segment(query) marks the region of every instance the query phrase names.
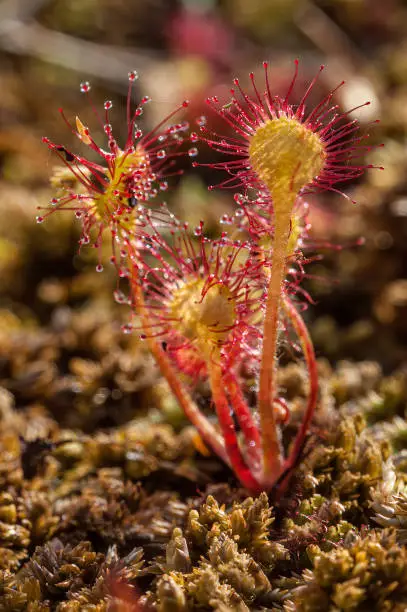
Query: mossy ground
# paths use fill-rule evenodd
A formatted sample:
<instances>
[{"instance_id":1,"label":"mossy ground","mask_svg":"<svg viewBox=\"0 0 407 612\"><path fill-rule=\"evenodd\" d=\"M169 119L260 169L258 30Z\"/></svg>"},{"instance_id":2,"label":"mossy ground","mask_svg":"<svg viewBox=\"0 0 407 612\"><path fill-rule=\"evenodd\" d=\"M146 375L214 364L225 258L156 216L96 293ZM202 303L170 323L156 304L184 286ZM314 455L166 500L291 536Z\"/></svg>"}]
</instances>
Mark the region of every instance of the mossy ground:
<instances>
[{"instance_id":1,"label":"mossy ground","mask_svg":"<svg viewBox=\"0 0 407 612\"><path fill-rule=\"evenodd\" d=\"M4 307L0 321L0 610L89 611L124 610L283 610L290 611L347 610L404 610L407 605L407 472L405 407L407 399L407 371L401 367L386 376L376 361L338 361L335 366L320 358L320 402L303 456L286 492L278 500L276 491L250 499L220 460L211 456L170 395L138 335L123 335L120 328L126 309L113 303L111 277L85 271L74 272L66 262L67 276L46 274L35 289L24 284L14 298L14 314ZM280 368L279 381L291 408L291 421L283 433L287 446L300 418L307 383L302 364L288 362ZM20 274L50 253L37 236L38 229L25 213L16 217L16 227L30 247L31 258L21 258ZM59 233L59 245L68 259L72 239L69 221L55 225L53 219L50 231ZM196 392L203 409L210 409L205 385ZM35 299L25 297L33 291Z\"/></svg>"}]
</instances>

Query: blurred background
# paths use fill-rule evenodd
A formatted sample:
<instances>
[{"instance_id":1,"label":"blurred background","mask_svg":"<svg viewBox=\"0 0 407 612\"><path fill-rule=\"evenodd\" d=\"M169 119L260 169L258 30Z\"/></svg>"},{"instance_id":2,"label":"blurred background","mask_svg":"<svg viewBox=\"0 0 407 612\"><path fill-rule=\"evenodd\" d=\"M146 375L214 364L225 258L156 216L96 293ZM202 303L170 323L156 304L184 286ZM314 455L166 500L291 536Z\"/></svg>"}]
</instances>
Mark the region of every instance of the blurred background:
<instances>
[{"instance_id":1,"label":"blurred background","mask_svg":"<svg viewBox=\"0 0 407 612\"><path fill-rule=\"evenodd\" d=\"M347 82L336 98L344 110L370 100L371 104L356 115L367 133L375 119L382 121L372 129L371 142L386 145L367 154L367 162L385 167L385 171L371 170L357 182L343 188L357 204L334 194L317 194L312 197L312 220L316 238L344 247L340 251L327 248L324 261L314 265L312 273L325 279L307 284L317 304L309 309L308 317L318 353L335 362L339 359L378 360L386 372L401 367L407 356L407 168L406 145L407 107L407 2L398 0L145 0L3 0L0 4L0 355L0 378L4 386L12 377L14 394L30 393L35 381L49 385L49 374L35 368L29 380L16 380L16 364L10 374L10 346L21 348L15 339L44 327L50 335L69 331L74 311L82 316L91 302L94 319L96 305L109 310L114 280L113 273L95 274L95 253L75 255L79 227L70 214L55 215L40 226L35 223L36 207L46 205L53 193L48 181L58 161L40 141L43 135L78 152L78 144L57 112L62 106L68 119L77 115L98 134L92 109L79 90L80 81L91 81L93 102L101 109L104 99L114 100L113 122L115 134L125 134L125 102L128 70L137 70L140 76L136 88L137 96L150 95L153 101L146 109L143 128L151 127L186 97L192 101L186 117L191 123L206 111L205 97L215 94L226 100L234 75L247 85L250 70L260 74L262 61L269 60L274 91L284 94L292 77L294 58L300 59L300 75L292 101L299 97L322 64L326 64L310 103L317 101L344 78ZM207 192L207 185L219 180L209 173L192 171L186 159L182 178L174 181L167 199L170 206L193 225L203 217L213 232L220 216L234 207L231 194L225 191ZM76 377L84 376L78 354L87 355L85 321L77 318L82 340L67 339L60 367ZM200 161L212 159L202 146ZM69 361L69 352L75 345L75 362ZM365 239L364 246L354 246L362 235ZM109 339L98 337L98 349ZM24 359L36 363L35 356Z\"/></svg>"}]
</instances>

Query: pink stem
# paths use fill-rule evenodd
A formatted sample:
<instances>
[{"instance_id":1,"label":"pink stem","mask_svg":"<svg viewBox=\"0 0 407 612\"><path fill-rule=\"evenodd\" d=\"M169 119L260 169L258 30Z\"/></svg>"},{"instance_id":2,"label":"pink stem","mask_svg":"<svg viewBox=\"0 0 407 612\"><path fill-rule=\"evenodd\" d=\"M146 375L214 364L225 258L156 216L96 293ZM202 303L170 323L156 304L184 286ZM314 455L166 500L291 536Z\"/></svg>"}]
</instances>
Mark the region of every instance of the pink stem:
<instances>
[{"instance_id":1,"label":"pink stem","mask_svg":"<svg viewBox=\"0 0 407 612\"><path fill-rule=\"evenodd\" d=\"M261 439L258 427L254 422L252 414L248 406L243 393L234 372L229 371L224 374L224 381L233 409L238 421L245 439L247 460L253 472L256 472L261 466Z\"/></svg>"},{"instance_id":2,"label":"pink stem","mask_svg":"<svg viewBox=\"0 0 407 612\"><path fill-rule=\"evenodd\" d=\"M229 404L224 390L225 384L223 379L222 370L219 359L220 355L215 349L208 359L208 368L212 395L216 410L218 419L230 464L242 484L250 491L254 493L258 493L263 489L251 472L244 459L241 452L238 441Z\"/></svg>"},{"instance_id":3,"label":"pink stem","mask_svg":"<svg viewBox=\"0 0 407 612\"><path fill-rule=\"evenodd\" d=\"M313 344L307 328L301 316L289 299L285 297L283 303L284 309L300 341L304 357L306 362L309 379L309 389L308 400L301 426L296 436L289 455L284 466L286 470L292 469L296 464L301 453L307 432L315 411L318 397L318 376L316 359Z\"/></svg>"}]
</instances>

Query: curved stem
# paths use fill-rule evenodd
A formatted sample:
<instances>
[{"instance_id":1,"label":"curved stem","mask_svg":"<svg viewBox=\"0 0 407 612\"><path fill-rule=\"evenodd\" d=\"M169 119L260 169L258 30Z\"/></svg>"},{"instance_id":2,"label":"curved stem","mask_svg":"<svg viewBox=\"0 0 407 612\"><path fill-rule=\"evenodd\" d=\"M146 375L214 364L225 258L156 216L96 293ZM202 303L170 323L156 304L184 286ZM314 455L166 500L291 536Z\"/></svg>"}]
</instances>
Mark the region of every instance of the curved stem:
<instances>
[{"instance_id":1,"label":"curved stem","mask_svg":"<svg viewBox=\"0 0 407 612\"><path fill-rule=\"evenodd\" d=\"M276 364L279 328L279 320L283 286L286 270L286 254L290 231L290 214L281 214L275 217L275 228L273 240L273 248L271 274L267 298L263 337L263 349L260 368L259 409L261 428L263 460L263 482L268 483L275 482L281 472L283 460L281 446L273 407L274 399L276 395Z\"/></svg>"},{"instance_id":2,"label":"curved stem","mask_svg":"<svg viewBox=\"0 0 407 612\"><path fill-rule=\"evenodd\" d=\"M247 460L251 468L252 472L256 473L261 467L261 439L259 430L254 421L251 411L248 406L241 388L234 372L230 370L224 373L224 380L225 386L229 395L233 410L237 418L245 440L246 446L246 452Z\"/></svg>"},{"instance_id":3,"label":"curved stem","mask_svg":"<svg viewBox=\"0 0 407 612\"><path fill-rule=\"evenodd\" d=\"M285 463L285 469L289 470L296 465L304 444L306 434L315 411L318 397L318 377L317 366L313 344L307 328L300 314L289 299L286 296L283 301L283 307L300 341L304 357L306 362L309 379L309 389L308 400L303 419L299 430L294 441L290 454Z\"/></svg>"},{"instance_id":4,"label":"curved stem","mask_svg":"<svg viewBox=\"0 0 407 612\"><path fill-rule=\"evenodd\" d=\"M215 428L201 412L182 384L168 357L157 340L149 335L150 326L151 326L148 313L148 307L145 302L141 285L132 273L131 280L131 288L135 300L137 311L143 326L149 348L155 359L162 373L183 410L186 416L196 428L204 441L224 462L231 465L222 438Z\"/></svg>"},{"instance_id":5,"label":"curved stem","mask_svg":"<svg viewBox=\"0 0 407 612\"><path fill-rule=\"evenodd\" d=\"M230 408L224 389L225 384L223 378L219 352L214 348L207 360L210 383L213 398L226 449L230 464L242 484L249 490L255 493L259 493L262 489L259 483L252 474L243 457L240 449Z\"/></svg>"}]
</instances>

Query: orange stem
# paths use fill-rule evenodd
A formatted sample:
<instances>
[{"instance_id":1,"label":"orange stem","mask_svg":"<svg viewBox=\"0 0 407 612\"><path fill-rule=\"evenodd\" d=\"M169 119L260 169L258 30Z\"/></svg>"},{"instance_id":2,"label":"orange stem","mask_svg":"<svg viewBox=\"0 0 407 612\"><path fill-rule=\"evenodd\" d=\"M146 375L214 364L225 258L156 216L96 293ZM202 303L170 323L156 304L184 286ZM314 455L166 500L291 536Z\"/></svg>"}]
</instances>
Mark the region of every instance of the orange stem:
<instances>
[{"instance_id":1,"label":"orange stem","mask_svg":"<svg viewBox=\"0 0 407 612\"><path fill-rule=\"evenodd\" d=\"M259 402L259 408L262 442L263 464L263 480L264 484L276 482L281 472L283 461L280 439L273 406L275 397L277 393L276 384L276 369L280 311L282 300L283 285L286 271L286 254L290 231L290 214L279 214L275 219L275 228L273 240L273 246L271 276L268 290L263 335L263 348L260 369Z\"/></svg>"}]
</instances>

